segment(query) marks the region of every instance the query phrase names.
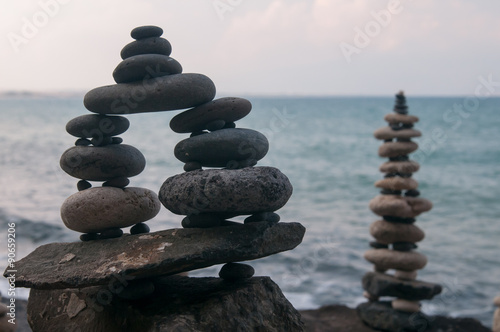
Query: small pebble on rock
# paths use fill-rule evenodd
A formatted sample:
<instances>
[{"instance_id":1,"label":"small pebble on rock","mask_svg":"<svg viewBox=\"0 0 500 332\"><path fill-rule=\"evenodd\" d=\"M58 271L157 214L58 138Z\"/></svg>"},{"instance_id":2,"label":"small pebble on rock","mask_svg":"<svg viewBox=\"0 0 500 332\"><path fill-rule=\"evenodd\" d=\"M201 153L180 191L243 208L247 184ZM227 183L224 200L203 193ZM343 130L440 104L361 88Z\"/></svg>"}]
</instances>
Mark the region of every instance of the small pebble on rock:
<instances>
[{"instance_id":1,"label":"small pebble on rock","mask_svg":"<svg viewBox=\"0 0 500 332\"><path fill-rule=\"evenodd\" d=\"M91 141L85 138L81 138L77 140L76 139L75 146L87 146L91 144Z\"/></svg>"},{"instance_id":2,"label":"small pebble on rock","mask_svg":"<svg viewBox=\"0 0 500 332\"><path fill-rule=\"evenodd\" d=\"M80 235L80 240L84 242L98 239L98 237L99 237L97 233L87 233Z\"/></svg>"},{"instance_id":3,"label":"small pebble on rock","mask_svg":"<svg viewBox=\"0 0 500 332\"><path fill-rule=\"evenodd\" d=\"M191 171L198 170L202 169L202 167L201 163L194 161L189 162L185 163L184 168L183 166L184 171L188 172Z\"/></svg>"},{"instance_id":4,"label":"small pebble on rock","mask_svg":"<svg viewBox=\"0 0 500 332\"><path fill-rule=\"evenodd\" d=\"M150 229L148 225L144 223L139 223L130 228L130 234L136 234L149 233L150 231Z\"/></svg>"},{"instance_id":5,"label":"small pebble on rock","mask_svg":"<svg viewBox=\"0 0 500 332\"><path fill-rule=\"evenodd\" d=\"M124 140L120 137L112 137L111 145L112 144L121 144L123 141Z\"/></svg>"},{"instance_id":6,"label":"small pebble on rock","mask_svg":"<svg viewBox=\"0 0 500 332\"><path fill-rule=\"evenodd\" d=\"M130 181L127 177L118 177L104 182L102 186L104 187L108 187L125 188L128 184L129 186Z\"/></svg>"},{"instance_id":7,"label":"small pebble on rock","mask_svg":"<svg viewBox=\"0 0 500 332\"><path fill-rule=\"evenodd\" d=\"M386 244L379 243L375 241L372 241L369 243L370 247L371 247L375 249L388 249L389 246Z\"/></svg>"},{"instance_id":8,"label":"small pebble on rock","mask_svg":"<svg viewBox=\"0 0 500 332\"><path fill-rule=\"evenodd\" d=\"M78 191L82 191L88 189L92 187L91 183L85 180L81 180L77 183L77 187Z\"/></svg>"},{"instance_id":9,"label":"small pebble on rock","mask_svg":"<svg viewBox=\"0 0 500 332\"><path fill-rule=\"evenodd\" d=\"M131 36L132 38L137 40L142 39L153 37L160 37L163 33L163 29L157 26L153 26L150 25L146 26L142 26L134 28L131 32Z\"/></svg>"},{"instance_id":10,"label":"small pebble on rock","mask_svg":"<svg viewBox=\"0 0 500 332\"><path fill-rule=\"evenodd\" d=\"M253 267L249 265L245 264L237 263L227 263L220 269L219 276L223 279L229 281L233 281L250 278L254 275L255 271Z\"/></svg>"},{"instance_id":11,"label":"small pebble on rock","mask_svg":"<svg viewBox=\"0 0 500 332\"><path fill-rule=\"evenodd\" d=\"M99 239L103 239L116 238L120 237L123 235L123 231L119 228L111 228L100 233L99 238Z\"/></svg>"},{"instance_id":12,"label":"small pebble on rock","mask_svg":"<svg viewBox=\"0 0 500 332\"><path fill-rule=\"evenodd\" d=\"M226 123L224 120L215 120L207 124L206 125L207 130L212 131L214 131L219 130L224 128Z\"/></svg>"},{"instance_id":13,"label":"small pebble on rock","mask_svg":"<svg viewBox=\"0 0 500 332\"><path fill-rule=\"evenodd\" d=\"M249 223L265 221L272 223L278 223L280 220L280 216L277 214L273 212L262 212L260 213L254 214L246 218L244 221L245 224Z\"/></svg>"}]
</instances>

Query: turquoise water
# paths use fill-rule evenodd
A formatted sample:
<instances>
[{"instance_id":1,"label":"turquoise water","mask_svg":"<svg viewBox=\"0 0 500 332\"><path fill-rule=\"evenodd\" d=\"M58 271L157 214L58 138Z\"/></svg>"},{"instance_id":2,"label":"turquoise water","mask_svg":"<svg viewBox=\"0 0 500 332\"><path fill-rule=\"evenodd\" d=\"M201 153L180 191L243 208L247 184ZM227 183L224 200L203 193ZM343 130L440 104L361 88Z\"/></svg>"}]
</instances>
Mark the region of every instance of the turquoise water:
<instances>
[{"instance_id":1,"label":"turquoise water","mask_svg":"<svg viewBox=\"0 0 500 332\"><path fill-rule=\"evenodd\" d=\"M299 221L308 229L303 243L294 250L251 262L258 275L269 275L278 283L292 303L299 309L312 308L331 303L341 303L353 306L363 301L360 281L363 274L373 268L362 257L370 242L369 225L378 218L368 209L368 202L379 192L372 184L382 177L377 168L384 160L376 155L380 142L372 138L373 131L384 125L383 116L392 111L393 96L375 98L368 97L302 98L261 98L247 97L253 104L253 111L236 125L261 131L270 141L270 153L258 164L277 167L289 177L294 187L294 194L286 206L279 211L283 221ZM493 297L500 294L500 185L500 99L481 99L475 111L453 112L453 104L463 105L465 98L429 98L408 96L410 113L421 117L416 126L424 135L417 140L421 148L415 157L421 164L421 170L414 175L423 196L434 203L433 210L417 218L417 224L427 233L418 250L428 256L429 263L419 274L419 279L444 284L444 293L431 301L423 301L426 313L473 317L490 326L493 313ZM64 129L67 121L86 112L81 98L69 99L0 99L0 215L2 234L6 234L6 221L17 221L18 256L24 256L43 243L77 240L78 234L64 228L59 216L59 208L65 198L76 192L76 180L59 169L59 158L63 151L73 145L74 140ZM149 188L157 192L166 178L182 171L183 164L172 155L175 143L188 136L173 133L167 124L177 112L128 115L132 127L122 136L124 143L133 145L142 151L148 163L143 173L131 179L131 185ZM180 227L181 217L164 210L150 223L153 230ZM194 272L193 275L217 275L220 266ZM6 264L6 245L1 240L0 259ZM6 283L3 279L0 288L5 297ZM18 296L28 296L26 290Z\"/></svg>"}]
</instances>

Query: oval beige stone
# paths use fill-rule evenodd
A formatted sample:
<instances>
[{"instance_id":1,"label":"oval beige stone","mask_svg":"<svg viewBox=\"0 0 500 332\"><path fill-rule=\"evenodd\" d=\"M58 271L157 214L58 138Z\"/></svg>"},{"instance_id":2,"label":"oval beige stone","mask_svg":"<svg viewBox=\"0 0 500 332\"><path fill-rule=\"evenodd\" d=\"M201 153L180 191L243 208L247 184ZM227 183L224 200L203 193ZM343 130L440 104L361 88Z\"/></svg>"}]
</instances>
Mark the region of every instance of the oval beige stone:
<instances>
[{"instance_id":1,"label":"oval beige stone","mask_svg":"<svg viewBox=\"0 0 500 332\"><path fill-rule=\"evenodd\" d=\"M379 269L384 270L395 269L405 271L409 271L418 270L424 268L427 263L427 257L415 251L404 252L387 249L373 249L365 252L364 257L365 259L373 264Z\"/></svg>"},{"instance_id":2,"label":"oval beige stone","mask_svg":"<svg viewBox=\"0 0 500 332\"><path fill-rule=\"evenodd\" d=\"M375 183L375 187L392 190L407 190L416 189L418 186L418 182L416 181L412 178L405 178L398 176L394 176L396 177L385 178L381 180L376 181Z\"/></svg>"},{"instance_id":3,"label":"oval beige stone","mask_svg":"<svg viewBox=\"0 0 500 332\"><path fill-rule=\"evenodd\" d=\"M416 161L389 161L382 164L379 168L381 172L388 173L399 173L406 174L413 173L418 171L420 166Z\"/></svg>"},{"instance_id":4,"label":"oval beige stone","mask_svg":"<svg viewBox=\"0 0 500 332\"><path fill-rule=\"evenodd\" d=\"M421 132L417 130L413 129L407 129L395 130L388 126L380 128L374 132L374 137L381 140L391 139L398 138L405 139L409 139L415 137L419 137L421 136Z\"/></svg>"},{"instance_id":5,"label":"oval beige stone","mask_svg":"<svg viewBox=\"0 0 500 332\"><path fill-rule=\"evenodd\" d=\"M396 270L394 276L396 278L403 280L416 280L417 276L417 272L416 270L412 271L406 271Z\"/></svg>"},{"instance_id":6,"label":"oval beige stone","mask_svg":"<svg viewBox=\"0 0 500 332\"><path fill-rule=\"evenodd\" d=\"M395 113L390 113L386 115L385 114L384 120L389 123L392 124L402 123L403 124L411 124L415 123L419 121L419 118L415 116L411 115L407 115Z\"/></svg>"},{"instance_id":7,"label":"oval beige stone","mask_svg":"<svg viewBox=\"0 0 500 332\"><path fill-rule=\"evenodd\" d=\"M67 198L61 207L61 217L66 227L72 230L84 233L88 233L92 232L97 233L110 228L121 228L130 226L151 219L157 215L161 206L156 194L150 190L144 188L128 187L124 189L112 187L96 187L78 192Z\"/></svg>"},{"instance_id":8,"label":"oval beige stone","mask_svg":"<svg viewBox=\"0 0 500 332\"><path fill-rule=\"evenodd\" d=\"M417 150L418 148L418 144L414 142L410 141L400 142L386 142L380 146L378 152L380 157L395 157L403 155L407 155Z\"/></svg>"},{"instance_id":9,"label":"oval beige stone","mask_svg":"<svg viewBox=\"0 0 500 332\"><path fill-rule=\"evenodd\" d=\"M432 203L425 199L417 197L405 197L393 195L378 195L370 201L369 206L374 213L380 216L391 216L403 218L413 218L424 212L429 211L432 207Z\"/></svg>"},{"instance_id":10,"label":"oval beige stone","mask_svg":"<svg viewBox=\"0 0 500 332\"><path fill-rule=\"evenodd\" d=\"M397 223L393 223L382 220L378 220L371 224L370 229L370 233L379 243L386 244L391 244L397 242L408 242L415 243L424 240L425 234L419 227L412 224Z\"/></svg>"},{"instance_id":11,"label":"oval beige stone","mask_svg":"<svg viewBox=\"0 0 500 332\"><path fill-rule=\"evenodd\" d=\"M396 299L392 301L392 308L396 310L401 311L412 313L419 312L420 310L420 302L414 301L410 301L402 299Z\"/></svg>"}]
</instances>

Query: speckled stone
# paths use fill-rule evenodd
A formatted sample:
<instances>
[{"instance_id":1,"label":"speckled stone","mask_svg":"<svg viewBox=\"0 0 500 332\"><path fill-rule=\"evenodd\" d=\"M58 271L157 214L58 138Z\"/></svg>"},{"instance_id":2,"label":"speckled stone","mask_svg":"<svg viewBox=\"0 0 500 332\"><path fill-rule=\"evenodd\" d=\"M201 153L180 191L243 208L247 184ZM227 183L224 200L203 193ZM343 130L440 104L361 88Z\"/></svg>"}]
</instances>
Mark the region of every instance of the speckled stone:
<instances>
[{"instance_id":1,"label":"speckled stone","mask_svg":"<svg viewBox=\"0 0 500 332\"><path fill-rule=\"evenodd\" d=\"M165 55L155 54L143 54L141 55L137 55L126 59L119 64L115 69L113 73L113 77L116 83L126 83L145 80L163 76L182 73L182 65L174 59Z\"/></svg>"},{"instance_id":2,"label":"speckled stone","mask_svg":"<svg viewBox=\"0 0 500 332\"><path fill-rule=\"evenodd\" d=\"M413 218L424 212L431 210L432 206L431 202L425 199L417 197L404 197L392 195L378 195L370 201L369 206L374 213L380 216L392 216L402 218Z\"/></svg>"},{"instance_id":3,"label":"speckled stone","mask_svg":"<svg viewBox=\"0 0 500 332\"><path fill-rule=\"evenodd\" d=\"M124 60L133 56L143 54L159 54L167 56L171 54L172 49L171 45L169 41L163 38L155 37L151 37L138 40L134 41L126 45L121 51L120 56Z\"/></svg>"},{"instance_id":4,"label":"speckled stone","mask_svg":"<svg viewBox=\"0 0 500 332\"><path fill-rule=\"evenodd\" d=\"M65 172L74 177L81 179L95 181L107 181L119 177L131 177L140 174L145 167L146 162L144 157L138 149L128 145L122 144L118 145L109 145L101 147L83 146L75 146L65 151L61 157L60 162L60 166Z\"/></svg>"},{"instance_id":5,"label":"speckled stone","mask_svg":"<svg viewBox=\"0 0 500 332\"><path fill-rule=\"evenodd\" d=\"M130 34L132 38L136 39L136 40L148 38L153 37L160 37L163 33L163 29L159 27L155 26L147 25L149 26L140 26L133 29Z\"/></svg>"},{"instance_id":6,"label":"speckled stone","mask_svg":"<svg viewBox=\"0 0 500 332\"><path fill-rule=\"evenodd\" d=\"M380 171L386 173L399 173L406 174L413 173L418 171L420 166L419 165L416 161L398 161L400 162L393 161L389 161L384 163L380 166Z\"/></svg>"},{"instance_id":7,"label":"speckled stone","mask_svg":"<svg viewBox=\"0 0 500 332\"><path fill-rule=\"evenodd\" d=\"M407 129L395 130L388 126L380 128L374 132L374 137L381 140L384 140L397 138L408 139L421 136L421 132L417 130L413 129Z\"/></svg>"},{"instance_id":8,"label":"speckled stone","mask_svg":"<svg viewBox=\"0 0 500 332\"><path fill-rule=\"evenodd\" d=\"M84 98L84 105L91 112L103 114L126 114L165 111L183 109L197 106L207 102L214 98L216 89L214 83L207 77L201 74L177 74L164 76L138 82L110 85L96 88L88 92Z\"/></svg>"},{"instance_id":9,"label":"speckled stone","mask_svg":"<svg viewBox=\"0 0 500 332\"><path fill-rule=\"evenodd\" d=\"M239 215L249 215L261 212L276 211L285 205L292 193L292 186L287 177L277 169L272 167L251 167L233 170L225 169L219 169L197 170L176 175L169 178L162 185L159 194L160 201L167 209L176 214L185 215L207 212L221 213L227 218Z\"/></svg>"},{"instance_id":10,"label":"speckled stone","mask_svg":"<svg viewBox=\"0 0 500 332\"><path fill-rule=\"evenodd\" d=\"M170 122L170 126L173 131L180 133L187 133L201 131L207 129L210 129L206 126L216 120L221 120L227 123L232 123L246 116L251 111L252 107L251 103L247 100L242 98L228 97L227 97L214 100L176 115Z\"/></svg>"},{"instance_id":11,"label":"speckled stone","mask_svg":"<svg viewBox=\"0 0 500 332\"><path fill-rule=\"evenodd\" d=\"M130 124L128 119L122 116L110 116L93 114L89 114L76 117L69 121L66 126L66 131L71 135L82 138L101 138L105 136L114 136L126 132Z\"/></svg>"},{"instance_id":12,"label":"speckled stone","mask_svg":"<svg viewBox=\"0 0 500 332\"><path fill-rule=\"evenodd\" d=\"M378 269L383 270L395 269L405 271L409 271L418 270L424 268L427 263L427 257L415 251L406 252L396 251L388 249L373 249L365 252L364 257L365 259L375 265Z\"/></svg>"},{"instance_id":13,"label":"speckled stone","mask_svg":"<svg viewBox=\"0 0 500 332\"><path fill-rule=\"evenodd\" d=\"M416 181L412 178L404 178L399 176L395 176L395 177L386 178L379 180L375 182L375 187L386 189L394 191L406 190L415 189L418 187L418 182Z\"/></svg>"},{"instance_id":14,"label":"speckled stone","mask_svg":"<svg viewBox=\"0 0 500 332\"><path fill-rule=\"evenodd\" d=\"M407 155L417 150L418 148L418 144L414 142L409 141L407 142L386 142L379 147L378 153L380 157L395 157L403 155Z\"/></svg>"},{"instance_id":15,"label":"speckled stone","mask_svg":"<svg viewBox=\"0 0 500 332\"><path fill-rule=\"evenodd\" d=\"M66 227L77 232L88 233L99 233L111 228L121 228L129 226L152 219L159 211L161 206L155 193L147 189L141 188L131 187L123 189L112 187L95 187L74 194L67 198L61 207L61 217Z\"/></svg>"},{"instance_id":16,"label":"speckled stone","mask_svg":"<svg viewBox=\"0 0 500 332\"><path fill-rule=\"evenodd\" d=\"M236 129L224 129L202 135L191 137L181 141L174 147L174 154L177 159L184 162L198 162L205 167L218 167L239 168L241 167L230 167L230 165L249 160L256 162L264 157L267 153L269 147L269 143L265 136L258 132L250 129L234 128Z\"/></svg>"},{"instance_id":17,"label":"speckled stone","mask_svg":"<svg viewBox=\"0 0 500 332\"><path fill-rule=\"evenodd\" d=\"M412 224L393 223L382 220L379 220L371 224L370 229L370 233L379 243L386 244L391 244L397 242L413 242L411 243L419 242L423 240L425 236L424 232L417 226Z\"/></svg>"}]
</instances>

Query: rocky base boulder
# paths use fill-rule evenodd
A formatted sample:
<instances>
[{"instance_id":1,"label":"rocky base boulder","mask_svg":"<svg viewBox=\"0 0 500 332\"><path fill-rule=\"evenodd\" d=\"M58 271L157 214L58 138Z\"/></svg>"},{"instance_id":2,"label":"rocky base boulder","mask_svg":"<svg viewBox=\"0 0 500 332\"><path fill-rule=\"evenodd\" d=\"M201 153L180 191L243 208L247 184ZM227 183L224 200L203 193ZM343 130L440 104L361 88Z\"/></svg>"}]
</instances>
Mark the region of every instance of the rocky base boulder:
<instances>
[{"instance_id":1,"label":"rocky base boulder","mask_svg":"<svg viewBox=\"0 0 500 332\"><path fill-rule=\"evenodd\" d=\"M137 301L124 300L108 291L106 286L95 286L82 289L44 290L31 289L28 307L28 320L33 331L69 331L73 332L84 331L104 332L125 331L201 331L303 331L304 327L299 314L284 296L278 286L269 277L258 277L232 282L228 282L218 278L194 278L178 276L151 278L156 290L148 297Z\"/></svg>"}]
</instances>

